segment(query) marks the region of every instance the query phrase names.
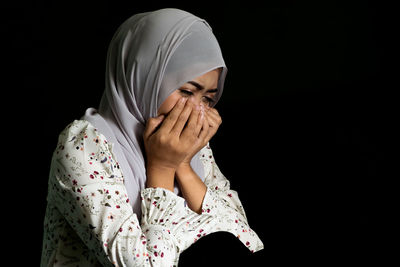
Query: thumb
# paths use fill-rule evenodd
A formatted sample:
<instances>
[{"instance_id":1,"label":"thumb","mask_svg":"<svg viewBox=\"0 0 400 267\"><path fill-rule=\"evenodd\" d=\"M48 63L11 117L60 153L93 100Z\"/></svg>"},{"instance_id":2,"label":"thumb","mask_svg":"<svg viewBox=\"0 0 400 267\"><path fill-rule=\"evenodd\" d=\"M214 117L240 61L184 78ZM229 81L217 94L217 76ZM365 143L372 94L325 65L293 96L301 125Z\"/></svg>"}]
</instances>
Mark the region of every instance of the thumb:
<instances>
[{"instance_id":1,"label":"thumb","mask_svg":"<svg viewBox=\"0 0 400 267\"><path fill-rule=\"evenodd\" d=\"M160 125L164 119L165 116L164 115L160 115L154 118L151 118L147 121L145 130L143 135L145 139L146 139L152 135L157 129Z\"/></svg>"}]
</instances>

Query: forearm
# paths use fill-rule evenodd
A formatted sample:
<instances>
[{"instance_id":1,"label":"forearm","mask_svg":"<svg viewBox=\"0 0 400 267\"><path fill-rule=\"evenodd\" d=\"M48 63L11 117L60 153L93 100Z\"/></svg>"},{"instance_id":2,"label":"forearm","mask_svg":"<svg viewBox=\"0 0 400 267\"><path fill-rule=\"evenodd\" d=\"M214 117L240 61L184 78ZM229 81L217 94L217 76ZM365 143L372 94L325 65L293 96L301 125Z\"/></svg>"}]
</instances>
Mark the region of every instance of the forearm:
<instances>
[{"instance_id":1,"label":"forearm","mask_svg":"<svg viewBox=\"0 0 400 267\"><path fill-rule=\"evenodd\" d=\"M181 190L183 196L187 202L190 209L199 214L201 214L202 203L207 190L207 187L200 178L193 170L190 165L181 165L177 170L175 174Z\"/></svg>"}]
</instances>

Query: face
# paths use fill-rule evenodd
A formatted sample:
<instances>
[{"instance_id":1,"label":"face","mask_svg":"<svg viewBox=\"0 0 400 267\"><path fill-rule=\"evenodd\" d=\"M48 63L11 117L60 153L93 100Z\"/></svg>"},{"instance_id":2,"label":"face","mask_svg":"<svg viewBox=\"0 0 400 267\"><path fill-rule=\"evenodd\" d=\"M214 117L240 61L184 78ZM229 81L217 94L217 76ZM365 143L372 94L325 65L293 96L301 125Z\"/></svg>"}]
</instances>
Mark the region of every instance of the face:
<instances>
[{"instance_id":1,"label":"face","mask_svg":"<svg viewBox=\"0 0 400 267\"><path fill-rule=\"evenodd\" d=\"M212 105L216 96L217 92L218 81L221 70L221 68L218 68L204 74L191 80L186 83L178 89L173 92L162 104L159 109L157 115L167 115L172 109L180 98L185 97L195 106L203 105L204 107L208 107Z\"/></svg>"}]
</instances>

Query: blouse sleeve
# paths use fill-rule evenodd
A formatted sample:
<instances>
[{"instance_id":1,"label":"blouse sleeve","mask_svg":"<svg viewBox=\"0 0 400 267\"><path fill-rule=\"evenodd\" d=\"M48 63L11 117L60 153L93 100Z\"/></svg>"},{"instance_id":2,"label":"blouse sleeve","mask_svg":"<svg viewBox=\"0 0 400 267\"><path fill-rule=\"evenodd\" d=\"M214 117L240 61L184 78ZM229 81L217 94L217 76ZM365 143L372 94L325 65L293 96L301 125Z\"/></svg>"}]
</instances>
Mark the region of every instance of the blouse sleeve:
<instances>
[{"instance_id":1,"label":"blouse sleeve","mask_svg":"<svg viewBox=\"0 0 400 267\"><path fill-rule=\"evenodd\" d=\"M220 231L230 232L234 235L253 253L263 249L264 245L256 233L250 227L243 207L236 191L230 189L230 182L223 176L215 162L210 146L208 145L200 151L200 157L203 163L205 172L205 178L204 182L207 186L207 190L202 203L202 213L198 214L190 210L185 200L169 191L167 195L173 194L172 201L177 201L177 205L173 205L178 212L173 217L172 222L168 226L175 239L179 251L183 251L201 238L209 234ZM146 211L153 215L145 214L150 223L156 223L161 214L167 214L170 212L158 207L156 202L152 207L150 204L151 200L144 202L147 206Z\"/></svg>"},{"instance_id":2,"label":"blouse sleeve","mask_svg":"<svg viewBox=\"0 0 400 267\"><path fill-rule=\"evenodd\" d=\"M206 215L200 216L188 208L184 199L165 189L159 188L146 188L141 191L141 197L142 219L140 224L129 203L128 195L124 185L122 173L112 151L112 146L92 125L87 122L75 120L60 134L57 147L53 155L50 173L48 201L52 202L74 231L91 251L103 266L177 266L179 254L195 241L188 232L193 225L197 227L210 221L212 216Z\"/></svg>"},{"instance_id":3,"label":"blouse sleeve","mask_svg":"<svg viewBox=\"0 0 400 267\"><path fill-rule=\"evenodd\" d=\"M211 232L222 231L226 231L231 233L234 235L253 253L263 249L264 247L263 243L256 233L250 228L245 211L239 198L238 193L234 190L230 189L230 181L222 174L215 161L211 148L209 144L201 150L200 159L202 160L205 170L205 178L204 182L208 188L202 204L202 213L211 214L214 216L215 225Z\"/></svg>"}]
</instances>

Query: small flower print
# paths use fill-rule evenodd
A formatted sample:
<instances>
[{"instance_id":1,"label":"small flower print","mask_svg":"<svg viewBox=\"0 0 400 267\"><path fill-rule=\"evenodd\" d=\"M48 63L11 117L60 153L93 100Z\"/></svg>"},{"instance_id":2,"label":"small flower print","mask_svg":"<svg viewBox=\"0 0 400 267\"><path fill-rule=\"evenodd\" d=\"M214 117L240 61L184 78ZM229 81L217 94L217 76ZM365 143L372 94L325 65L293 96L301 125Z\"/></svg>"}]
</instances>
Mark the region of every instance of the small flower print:
<instances>
[{"instance_id":1,"label":"small flower print","mask_svg":"<svg viewBox=\"0 0 400 267\"><path fill-rule=\"evenodd\" d=\"M143 212L139 218L131 216L132 210L129 197L123 182L124 178L121 173L119 163L110 150L111 146L104 137L84 120L74 122L70 128L59 139L56 149L57 154L53 154L56 159L64 164L63 168L52 167L53 175L49 181L49 200L48 205L52 205L48 210L46 225L45 230L53 229L60 230L65 240L59 240L63 246L78 247L76 243L69 239L72 234L64 229L56 229L65 215L74 218L71 222L76 229L85 233L82 238L92 246L94 242L101 242L106 251L114 253L110 248L110 241L103 237L119 234L132 239L136 245L130 252L129 265L140 266L147 266L150 262L154 266L160 266L160 258L171 256L167 254L176 249L172 243L166 243L161 246L158 242L171 235L181 242L190 245L215 230L230 231L246 245L252 252L257 251L261 245L247 224L242 212L243 208L237 196L230 191L229 184L216 166L209 146L201 152L202 162L208 175L204 181L210 194L203 203L202 214L198 214L187 207L187 202L183 198L160 188L146 188L139 193ZM55 247L51 245L51 233L47 231L43 246L46 255L52 255ZM44 259L44 266L55 264L48 259ZM56 257L59 265L65 263L66 259ZM57 183L64 185L66 180L73 186L61 186ZM54 212L61 209L65 211L63 215ZM121 249L129 252L123 243ZM151 226L157 225L153 233ZM82 262L76 263L83 266ZM59 207L54 205L64 205ZM147 227L142 227L147 223Z\"/></svg>"}]
</instances>

